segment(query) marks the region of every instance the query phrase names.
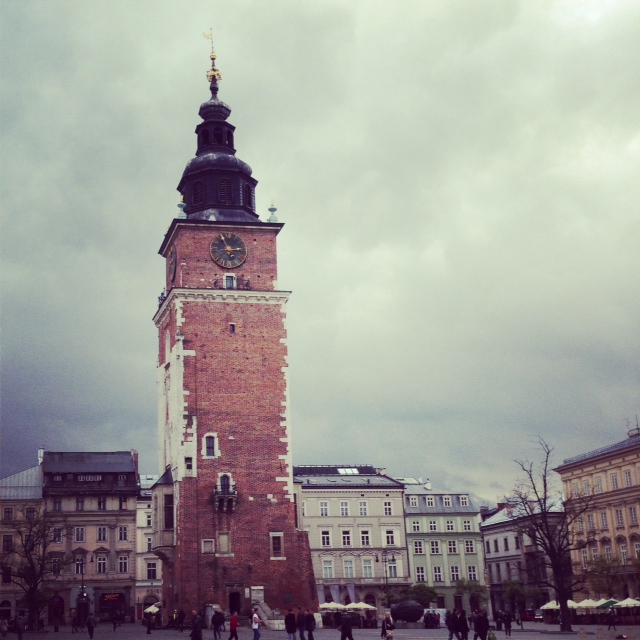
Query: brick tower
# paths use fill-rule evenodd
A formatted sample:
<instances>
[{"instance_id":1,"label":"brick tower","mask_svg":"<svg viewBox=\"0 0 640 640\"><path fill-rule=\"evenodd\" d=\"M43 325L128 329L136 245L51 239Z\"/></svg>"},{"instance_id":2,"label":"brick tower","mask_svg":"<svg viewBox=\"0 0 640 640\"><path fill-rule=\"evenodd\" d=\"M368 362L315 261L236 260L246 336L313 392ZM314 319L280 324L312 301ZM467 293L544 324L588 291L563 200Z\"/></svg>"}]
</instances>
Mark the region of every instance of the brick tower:
<instances>
[{"instance_id":1,"label":"brick tower","mask_svg":"<svg viewBox=\"0 0 640 640\"><path fill-rule=\"evenodd\" d=\"M272 218L263 223L255 212L255 181L249 166L234 155L234 127L227 120L232 110L218 98L220 75L212 52L212 66L207 75L212 97L200 107L196 155L187 165L177 189L183 195L182 216L172 221L159 252L166 260L166 290L154 319L159 334L158 393L160 452L164 474L154 487L155 531L153 548L163 561L163 596L166 612L182 608L187 614L210 603L245 613L253 602L263 600L270 608L317 603L307 534L297 528L291 458L285 308L290 292L278 290L276 238L283 226Z\"/></svg>"}]
</instances>

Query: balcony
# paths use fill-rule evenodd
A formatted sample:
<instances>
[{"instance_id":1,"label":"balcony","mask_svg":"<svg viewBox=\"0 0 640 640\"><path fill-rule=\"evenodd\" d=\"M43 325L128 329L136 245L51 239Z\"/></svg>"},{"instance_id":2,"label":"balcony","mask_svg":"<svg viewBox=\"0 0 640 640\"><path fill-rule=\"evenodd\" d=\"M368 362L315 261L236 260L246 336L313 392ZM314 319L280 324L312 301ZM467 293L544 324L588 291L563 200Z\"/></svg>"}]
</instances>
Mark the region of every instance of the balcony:
<instances>
[{"instance_id":1,"label":"balcony","mask_svg":"<svg viewBox=\"0 0 640 640\"><path fill-rule=\"evenodd\" d=\"M213 491L213 501L215 510L221 513L233 513L237 504L238 497L238 493L234 485L230 485L224 486L216 487Z\"/></svg>"}]
</instances>

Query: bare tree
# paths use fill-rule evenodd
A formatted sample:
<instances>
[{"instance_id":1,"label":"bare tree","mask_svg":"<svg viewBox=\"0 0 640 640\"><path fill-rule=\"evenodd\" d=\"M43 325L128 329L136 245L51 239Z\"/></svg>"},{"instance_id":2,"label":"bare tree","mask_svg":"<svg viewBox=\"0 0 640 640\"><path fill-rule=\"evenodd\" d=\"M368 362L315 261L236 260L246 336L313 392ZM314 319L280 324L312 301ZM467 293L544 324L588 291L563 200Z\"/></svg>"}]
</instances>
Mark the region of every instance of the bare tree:
<instances>
[{"instance_id":1,"label":"bare tree","mask_svg":"<svg viewBox=\"0 0 640 640\"><path fill-rule=\"evenodd\" d=\"M15 516L12 520L3 522L3 530L12 536L11 545L4 546L0 555L0 563L10 580L24 592L23 601L28 613L29 626L33 626L37 619L39 610L53 594L49 583L56 580L63 566L68 563L62 554L56 554L51 551L52 544L60 541L65 521L46 512L41 504L30 503L18 506L15 510Z\"/></svg>"},{"instance_id":2,"label":"bare tree","mask_svg":"<svg viewBox=\"0 0 640 640\"><path fill-rule=\"evenodd\" d=\"M537 462L522 460L515 461L525 475L516 484L508 500L511 506L510 515L517 529L529 537L533 544L544 553L543 562L546 569L540 577L540 584L551 588L555 591L561 614L561 631L571 631L571 619L567 602L572 596L574 591L583 587L588 576L579 566L572 567L571 551L584 549L590 541L588 532L580 525L585 513L591 508L591 495L565 496L557 485L557 479L552 474L551 456L553 449L543 439L538 438L542 458Z\"/></svg>"}]
</instances>

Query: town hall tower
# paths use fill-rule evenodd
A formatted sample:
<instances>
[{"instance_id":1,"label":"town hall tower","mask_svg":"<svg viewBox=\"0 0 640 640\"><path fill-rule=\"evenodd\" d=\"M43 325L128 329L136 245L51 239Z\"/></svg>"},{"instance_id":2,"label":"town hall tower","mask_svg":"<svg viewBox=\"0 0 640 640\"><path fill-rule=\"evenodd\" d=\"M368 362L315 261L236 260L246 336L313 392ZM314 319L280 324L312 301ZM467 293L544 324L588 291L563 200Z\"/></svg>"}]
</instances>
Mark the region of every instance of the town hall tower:
<instances>
[{"instance_id":1,"label":"town hall tower","mask_svg":"<svg viewBox=\"0 0 640 640\"><path fill-rule=\"evenodd\" d=\"M163 475L154 488L155 531L152 549L163 561L163 598L166 610L182 609L188 614L210 603L245 613L254 601L264 601L271 609L317 603L307 534L297 528L290 438L287 347L285 308L289 293L278 288L276 239L283 226L273 218L263 223L255 212L255 181L250 167L236 156L233 125L227 121L232 110L218 98L220 75L212 52L209 74L211 98L200 107L201 122L196 128L197 152L188 163L178 186L183 199L181 216L172 221L158 252L166 259L166 289L154 318L159 338L158 381L159 443Z\"/></svg>"}]
</instances>

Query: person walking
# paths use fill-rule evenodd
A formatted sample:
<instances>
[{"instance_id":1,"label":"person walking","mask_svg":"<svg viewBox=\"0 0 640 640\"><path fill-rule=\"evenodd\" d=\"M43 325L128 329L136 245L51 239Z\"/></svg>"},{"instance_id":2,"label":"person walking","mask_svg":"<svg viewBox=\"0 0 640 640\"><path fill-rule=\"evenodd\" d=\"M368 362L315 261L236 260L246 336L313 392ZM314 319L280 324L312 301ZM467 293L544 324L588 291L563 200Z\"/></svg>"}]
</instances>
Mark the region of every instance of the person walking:
<instances>
[{"instance_id":1,"label":"person walking","mask_svg":"<svg viewBox=\"0 0 640 640\"><path fill-rule=\"evenodd\" d=\"M294 614L292 609L289 609L284 619L285 630L288 636L288 640L296 640L296 636L297 626L295 614Z\"/></svg>"},{"instance_id":2,"label":"person walking","mask_svg":"<svg viewBox=\"0 0 640 640\"><path fill-rule=\"evenodd\" d=\"M487 640L487 635L489 631L489 620L485 611L481 609L475 619L474 628L475 632L480 640Z\"/></svg>"},{"instance_id":3,"label":"person walking","mask_svg":"<svg viewBox=\"0 0 640 640\"><path fill-rule=\"evenodd\" d=\"M253 640L259 640L261 635L260 630L261 621L258 612L259 611L258 607L254 607L253 610L252 620Z\"/></svg>"},{"instance_id":4,"label":"person walking","mask_svg":"<svg viewBox=\"0 0 640 640\"><path fill-rule=\"evenodd\" d=\"M616 614L613 608L611 608L607 616L606 620L608 624L608 626L607 630L610 630L613 625L614 630L617 631L616 624Z\"/></svg>"},{"instance_id":5,"label":"person walking","mask_svg":"<svg viewBox=\"0 0 640 640\"><path fill-rule=\"evenodd\" d=\"M512 616L510 612L506 611L503 615L503 620L506 638L511 636L512 620Z\"/></svg>"},{"instance_id":6,"label":"person walking","mask_svg":"<svg viewBox=\"0 0 640 640\"><path fill-rule=\"evenodd\" d=\"M228 640L238 640L238 635L237 631L238 627L238 619L236 611L232 611L230 619L230 635Z\"/></svg>"},{"instance_id":7,"label":"person walking","mask_svg":"<svg viewBox=\"0 0 640 640\"><path fill-rule=\"evenodd\" d=\"M146 619L147 634L151 634L151 630L153 626L153 618L152 614L148 613ZM114 621L114 632L115 630L115 626L116 626Z\"/></svg>"},{"instance_id":8,"label":"person walking","mask_svg":"<svg viewBox=\"0 0 640 640\"><path fill-rule=\"evenodd\" d=\"M341 640L353 640L351 615L347 612L342 616L341 625Z\"/></svg>"},{"instance_id":9,"label":"person walking","mask_svg":"<svg viewBox=\"0 0 640 640\"><path fill-rule=\"evenodd\" d=\"M94 637L93 636L96 624L95 618L94 617L92 613L90 613L86 621L86 625L90 640Z\"/></svg>"},{"instance_id":10,"label":"person walking","mask_svg":"<svg viewBox=\"0 0 640 640\"><path fill-rule=\"evenodd\" d=\"M457 640L461 640L459 633L456 626L457 620L458 610L454 608L452 612L447 611L445 618L445 625L449 633L448 636L448 640L453 640L454 634Z\"/></svg>"},{"instance_id":11,"label":"person walking","mask_svg":"<svg viewBox=\"0 0 640 640\"><path fill-rule=\"evenodd\" d=\"M20 610L16 618L15 622L15 626L18 637L18 640L22 640L26 622L24 614L24 611Z\"/></svg>"},{"instance_id":12,"label":"person walking","mask_svg":"<svg viewBox=\"0 0 640 640\"><path fill-rule=\"evenodd\" d=\"M300 636L300 640L305 640L306 618L305 614L299 605L297 608L297 614L296 618L297 624L297 628Z\"/></svg>"},{"instance_id":13,"label":"person walking","mask_svg":"<svg viewBox=\"0 0 640 640\"><path fill-rule=\"evenodd\" d=\"M185 610L181 609L178 613L177 619L178 625L180 632L183 632L184 628L184 621L186 616L184 611Z\"/></svg>"},{"instance_id":14,"label":"person walking","mask_svg":"<svg viewBox=\"0 0 640 640\"><path fill-rule=\"evenodd\" d=\"M386 612L383 620L381 626L381 640L388 640L393 637L393 632L395 628L389 612Z\"/></svg>"},{"instance_id":15,"label":"person walking","mask_svg":"<svg viewBox=\"0 0 640 640\"><path fill-rule=\"evenodd\" d=\"M307 608L305 612L306 627L307 635L307 640L314 640L314 636L313 633L316 627L316 623L315 616L312 610Z\"/></svg>"},{"instance_id":16,"label":"person walking","mask_svg":"<svg viewBox=\"0 0 640 640\"><path fill-rule=\"evenodd\" d=\"M193 640L202 640L202 617L199 612L194 611L192 611L193 615L192 628L190 636Z\"/></svg>"},{"instance_id":17,"label":"person walking","mask_svg":"<svg viewBox=\"0 0 640 640\"><path fill-rule=\"evenodd\" d=\"M461 640L468 640L469 630L469 625L465 610L460 610L455 621L455 627L458 633Z\"/></svg>"}]
</instances>

